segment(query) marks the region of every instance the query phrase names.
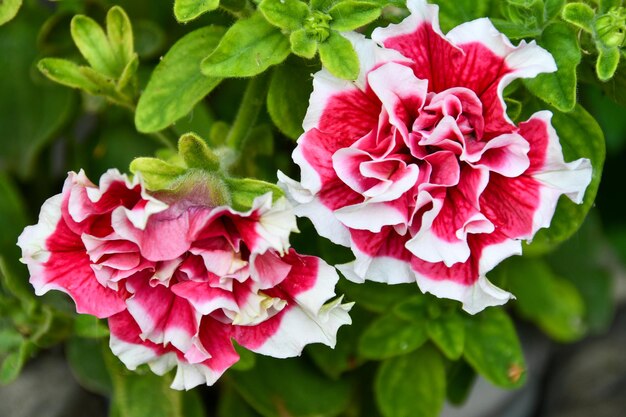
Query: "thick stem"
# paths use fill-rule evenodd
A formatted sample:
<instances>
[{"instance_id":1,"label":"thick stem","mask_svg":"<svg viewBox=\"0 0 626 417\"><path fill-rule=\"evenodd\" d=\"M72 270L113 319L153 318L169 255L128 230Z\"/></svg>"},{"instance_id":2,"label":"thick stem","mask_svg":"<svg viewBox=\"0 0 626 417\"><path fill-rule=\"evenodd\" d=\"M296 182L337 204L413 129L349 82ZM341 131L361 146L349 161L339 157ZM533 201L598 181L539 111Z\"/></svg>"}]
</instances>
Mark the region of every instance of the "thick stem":
<instances>
[{"instance_id":1,"label":"thick stem","mask_svg":"<svg viewBox=\"0 0 626 417\"><path fill-rule=\"evenodd\" d=\"M248 136L255 124L260 111L265 101L268 86L267 77L267 73L263 73L249 80L239 109L233 124L226 139L226 145L237 151L241 151Z\"/></svg>"}]
</instances>

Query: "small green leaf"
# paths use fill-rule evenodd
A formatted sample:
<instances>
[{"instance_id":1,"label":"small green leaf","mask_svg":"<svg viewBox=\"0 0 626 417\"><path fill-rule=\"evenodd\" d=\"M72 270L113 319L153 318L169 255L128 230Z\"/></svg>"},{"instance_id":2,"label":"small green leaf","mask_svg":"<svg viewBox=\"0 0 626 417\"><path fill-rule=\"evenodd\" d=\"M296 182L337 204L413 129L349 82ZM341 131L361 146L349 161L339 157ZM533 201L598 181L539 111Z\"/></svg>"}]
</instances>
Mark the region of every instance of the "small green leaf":
<instances>
[{"instance_id":1,"label":"small green leaf","mask_svg":"<svg viewBox=\"0 0 626 417\"><path fill-rule=\"evenodd\" d=\"M359 59L350 41L345 38L336 32L331 31L330 35L326 41L319 44L319 52L322 63L331 73L339 78L350 80L355 80L359 74Z\"/></svg>"},{"instance_id":2,"label":"small green leaf","mask_svg":"<svg viewBox=\"0 0 626 417\"><path fill-rule=\"evenodd\" d=\"M284 196L283 190L274 184L259 180L248 178L226 178L225 182L229 190L232 200L232 206L235 210L242 211L247 211L251 209L255 198L271 191L273 202Z\"/></svg>"},{"instance_id":3,"label":"small green leaf","mask_svg":"<svg viewBox=\"0 0 626 417\"><path fill-rule=\"evenodd\" d=\"M140 174L147 189L152 190L157 190L168 189L177 178L186 172L185 168L170 164L159 159L146 157L140 157L133 160L130 165L130 171L134 174Z\"/></svg>"},{"instance_id":4,"label":"small green leaf","mask_svg":"<svg viewBox=\"0 0 626 417\"><path fill-rule=\"evenodd\" d=\"M511 319L503 310L496 308L489 308L474 316L467 316L466 321L466 331L464 356L468 363L479 373L495 385L506 388L519 387L524 383L526 375L526 369L520 343Z\"/></svg>"},{"instance_id":5,"label":"small green leaf","mask_svg":"<svg viewBox=\"0 0 626 417\"><path fill-rule=\"evenodd\" d=\"M135 53L124 69L118 80L116 88L117 91L121 92L129 85L131 85L135 78L134 77L136 73L139 66L139 59L137 54Z\"/></svg>"},{"instance_id":6,"label":"small green leaf","mask_svg":"<svg viewBox=\"0 0 626 417\"><path fill-rule=\"evenodd\" d=\"M598 78L602 81L607 81L612 78L615 73L619 64L620 58L620 49L617 47L609 48L599 47L599 54L596 63L596 71Z\"/></svg>"},{"instance_id":7,"label":"small green leaf","mask_svg":"<svg viewBox=\"0 0 626 417\"><path fill-rule=\"evenodd\" d=\"M118 62L117 68L125 68L133 59L136 56L134 52L134 44L133 33L131 23L125 11L120 6L113 6L108 12L106 18L107 35L112 51Z\"/></svg>"},{"instance_id":8,"label":"small green leaf","mask_svg":"<svg viewBox=\"0 0 626 417\"><path fill-rule=\"evenodd\" d=\"M185 36L175 43L157 66L152 74L149 82L139 100L135 116L135 124L138 130L145 133L158 131L165 128L190 112L196 104L218 85L221 79L210 77L205 77L199 70L200 63L204 56L216 47L225 31L222 27L210 26L192 32Z\"/></svg>"},{"instance_id":9,"label":"small green leaf","mask_svg":"<svg viewBox=\"0 0 626 417\"><path fill-rule=\"evenodd\" d=\"M76 15L71 22L71 34L74 41L83 56L91 66L95 70L106 76L114 79L119 76L123 68L118 61L115 53L103 29L92 19L83 15Z\"/></svg>"},{"instance_id":10,"label":"small green leaf","mask_svg":"<svg viewBox=\"0 0 626 417\"><path fill-rule=\"evenodd\" d=\"M178 144L179 153L187 167L205 169L211 171L219 171L220 163L218 156L211 150L203 139L193 133L187 133L180 138Z\"/></svg>"},{"instance_id":11,"label":"small green leaf","mask_svg":"<svg viewBox=\"0 0 626 417\"><path fill-rule=\"evenodd\" d=\"M460 358L463 352L465 340L465 324L463 318L457 313L443 315L436 319L427 321L427 332L429 337L447 358L451 360L456 360Z\"/></svg>"},{"instance_id":12,"label":"small green leaf","mask_svg":"<svg viewBox=\"0 0 626 417\"><path fill-rule=\"evenodd\" d=\"M588 4L577 2L575 3L570 3L565 5L562 12L562 16L564 20L590 33L593 33L593 24L595 17L595 12Z\"/></svg>"},{"instance_id":13,"label":"small green leaf","mask_svg":"<svg viewBox=\"0 0 626 417\"><path fill-rule=\"evenodd\" d=\"M296 416L336 416L346 409L349 403L351 387L347 380L334 381L326 378L305 361L294 359L276 359L263 356L257 356L257 362L255 367L249 371L243 372L234 372L229 375L232 380L237 391L257 412L267 417Z\"/></svg>"},{"instance_id":14,"label":"small green leaf","mask_svg":"<svg viewBox=\"0 0 626 417\"><path fill-rule=\"evenodd\" d=\"M348 0L335 5L327 12L332 18L330 25L331 29L339 31L351 31L367 24L373 21L379 17L381 12L381 6L373 2Z\"/></svg>"},{"instance_id":15,"label":"small green leaf","mask_svg":"<svg viewBox=\"0 0 626 417\"><path fill-rule=\"evenodd\" d=\"M275 125L286 135L293 139L297 139L303 132L302 125L308 106L308 100L305 99L310 95L312 88L312 79L310 73L310 68L296 61L289 60L276 68L271 77L267 99L267 109Z\"/></svg>"},{"instance_id":16,"label":"small green leaf","mask_svg":"<svg viewBox=\"0 0 626 417\"><path fill-rule=\"evenodd\" d=\"M177 20L182 23L190 21L207 12L215 10L219 7L219 0L174 0L174 14Z\"/></svg>"},{"instance_id":17,"label":"small green leaf","mask_svg":"<svg viewBox=\"0 0 626 417\"><path fill-rule=\"evenodd\" d=\"M524 84L533 94L564 112L572 110L576 104L576 98L577 82L576 71L581 59L581 54L576 32L567 25L562 23L553 23L544 29L540 39L539 44L548 50L555 59L558 69L555 73L540 74L533 79L525 79Z\"/></svg>"},{"instance_id":18,"label":"small green leaf","mask_svg":"<svg viewBox=\"0 0 626 417\"><path fill-rule=\"evenodd\" d=\"M541 229L534 237L532 243L523 249L526 251L542 252L551 249L571 236L582 224L595 199L598 189L605 159L605 145L603 132L593 117L579 104L571 112L565 113L554 111L552 123L558 133L566 161L571 161L582 157L590 159L593 169L591 182L587 188L584 199L582 204L576 204L567 198L561 196L549 229Z\"/></svg>"},{"instance_id":19,"label":"small green leaf","mask_svg":"<svg viewBox=\"0 0 626 417\"><path fill-rule=\"evenodd\" d=\"M22 4L22 0L5 0L0 3L0 26L6 23L14 18L18 12Z\"/></svg>"},{"instance_id":20,"label":"small green leaf","mask_svg":"<svg viewBox=\"0 0 626 417\"><path fill-rule=\"evenodd\" d=\"M256 12L249 18L240 20L231 26L213 52L201 62L201 70L208 77L247 77L256 75L264 71L269 67L281 63L290 54L289 41L279 29L267 22L260 12Z\"/></svg>"},{"instance_id":21,"label":"small green leaf","mask_svg":"<svg viewBox=\"0 0 626 417\"><path fill-rule=\"evenodd\" d=\"M93 316L82 314L78 314L74 320L74 331L75 335L80 337L87 338L101 338L106 337L110 334L108 328L104 322Z\"/></svg>"},{"instance_id":22,"label":"small green leaf","mask_svg":"<svg viewBox=\"0 0 626 417\"><path fill-rule=\"evenodd\" d=\"M436 350L428 345L418 350L409 354L389 359L383 362L376 376L374 389L378 406L384 417L437 417L442 409L445 398L445 370L442 359Z\"/></svg>"},{"instance_id":23,"label":"small green leaf","mask_svg":"<svg viewBox=\"0 0 626 417\"><path fill-rule=\"evenodd\" d=\"M299 0L263 0L259 5L259 9L268 21L273 25L290 31L294 31L302 27L304 21L310 12L307 4Z\"/></svg>"},{"instance_id":24,"label":"small green leaf","mask_svg":"<svg viewBox=\"0 0 626 417\"><path fill-rule=\"evenodd\" d=\"M415 350L425 343L428 338L427 331L427 322L423 317L420 321L418 317L413 321L404 320L392 314L387 314L373 321L365 330L361 336L358 347L359 354L364 358L380 360L407 353Z\"/></svg>"},{"instance_id":25,"label":"small green leaf","mask_svg":"<svg viewBox=\"0 0 626 417\"><path fill-rule=\"evenodd\" d=\"M38 69L47 77L56 82L69 87L81 89L93 95L98 95L102 94L102 87L84 74L81 69L86 67L80 66L73 62L64 59L54 58L44 58L38 62Z\"/></svg>"},{"instance_id":26,"label":"small green leaf","mask_svg":"<svg viewBox=\"0 0 626 417\"><path fill-rule=\"evenodd\" d=\"M290 39L291 51L295 54L301 57L308 59L312 59L315 55L317 51L318 46L318 42L314 39L309 36L306 29L298 29L290 34Z\"/></svg>"}]
</instances>

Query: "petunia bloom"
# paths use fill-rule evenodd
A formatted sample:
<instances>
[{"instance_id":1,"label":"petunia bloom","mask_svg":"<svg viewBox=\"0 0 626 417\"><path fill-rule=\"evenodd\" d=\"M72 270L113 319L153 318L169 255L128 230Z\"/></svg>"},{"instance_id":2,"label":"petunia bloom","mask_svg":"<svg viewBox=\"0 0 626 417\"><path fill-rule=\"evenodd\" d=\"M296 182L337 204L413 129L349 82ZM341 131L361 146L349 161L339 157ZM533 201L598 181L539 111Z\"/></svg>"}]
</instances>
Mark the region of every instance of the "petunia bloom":
<instances>
[{"instance_id":1,"label":"petunia bloom","mask_svg":"<svg viewBox=\"0 0 626 417\"><path fill-rule=\"evenodd\" d=\"M502 91L511 81L557 70L552 56L533 42L514 46L485 18L461 24L444 35L438 25L438 7L421 0L408 0L409 16L399 24L374 30L371 41L358 34L347 34L360 58L361 72L356 82L339 80L323 69L313 76L314 91L293 158L302 171L299 183L279 173L281 183L296 204L296 215L309 217L319 233L334 242L352 248L356 261L338 267L348 279L358 282L370 280L392 284L416 282L422 291L461 301L465 310L474 314L488 306L504 304L512 295L490 284L485 275L506 257L521 254L521 240L530 240L540 228L548 227L561 194L580 204L591 178L591 165L587 158L565 163L557 134L551 124L551 112L541 110L517 126L507 116Z\"/></svg>"},{"instance_id":2,"label":"petunia bloom","mask_svg":"<svg viewBox=\"0 0 626 417\"><path fill-rule=\"evenodd\" d=\"M190 187L181 195L162 193L157 196L149 195L137 176L133 181L112 169L101 177L99 185L92 184L82 172L69 174L62 193L44 202L38 224L26 228L18 240L37 295L52 289L64 291L75 300L77 311L108 319L111 332L110 345L113 352L131 369L146 363L159 375L177 367L173 388L188 389L202 383L211 384L239 358L231 340L257 353L283 358L299 355L306 344L320 342L334 347L337 329L342 325L350 323L349 304L341 304L341 298L330 301L339 275L320 258L301 255L289 248L288 236L295 228L295 218L286 200L282 197L273 203L271 192L255 198L251 209L244 213L225 206L212 206L200 187Z\"/></svg>"}]
</instances>

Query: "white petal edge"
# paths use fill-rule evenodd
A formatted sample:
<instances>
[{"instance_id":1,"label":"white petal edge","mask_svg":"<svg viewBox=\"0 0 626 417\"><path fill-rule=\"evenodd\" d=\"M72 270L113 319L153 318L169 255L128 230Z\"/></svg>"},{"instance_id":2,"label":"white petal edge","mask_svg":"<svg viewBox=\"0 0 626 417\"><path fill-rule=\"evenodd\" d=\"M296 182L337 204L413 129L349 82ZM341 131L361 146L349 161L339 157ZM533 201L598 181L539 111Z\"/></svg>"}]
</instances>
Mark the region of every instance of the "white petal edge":
<instances>
[{"instance_id":1,"label":"white petal edge","mask_svg":"<svg viewBox=\"0 0 626 417\"><path fill-rule=\"evenodd\" d=\"M348 313L354 303L341 303L342 296L324 305L315 317L297 305L291 308L282 316L279 329L261 345L251 350L258 353L278 358L283 358L299 356L306 345L314 343L322 343L334 349L338 329L343 325L351 324L351 319Z\"/></svg>"}]
</instances>

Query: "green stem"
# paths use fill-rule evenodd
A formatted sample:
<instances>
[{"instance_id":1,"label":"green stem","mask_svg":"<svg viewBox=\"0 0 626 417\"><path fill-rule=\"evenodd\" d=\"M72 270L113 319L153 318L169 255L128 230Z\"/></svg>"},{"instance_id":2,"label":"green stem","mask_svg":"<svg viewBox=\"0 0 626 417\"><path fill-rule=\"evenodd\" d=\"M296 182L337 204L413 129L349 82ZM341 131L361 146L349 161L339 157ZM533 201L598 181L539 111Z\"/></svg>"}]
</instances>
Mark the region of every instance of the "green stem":
<instances>
[{"instance_id":1,"label":"green stem","mask_svg":"<svg viewBox=\"0 0 626 417\"><path fill-rule=\"evenodd\" d=\"M167 135L162 132L164 131L159 131L161 132L156 132L149 134L149 136L159 143L163 145L169 149L176 150L176 148L175 139L173 139Z\"/></svg>"},{"instance_id":2,"label":"green stem","mask_svg":"<svg viewBox=\"0 0 626 417\"><path fill-rule=\"evenodd\" d=\"M268 85L267 78L267 73L263 73L251 79L248 83L239 109L233 124L226 139L226 145L237 151L241 151L248 136L255 124L266 97Z\"/></svg>"}]
</instances>

